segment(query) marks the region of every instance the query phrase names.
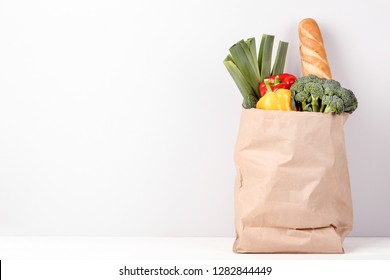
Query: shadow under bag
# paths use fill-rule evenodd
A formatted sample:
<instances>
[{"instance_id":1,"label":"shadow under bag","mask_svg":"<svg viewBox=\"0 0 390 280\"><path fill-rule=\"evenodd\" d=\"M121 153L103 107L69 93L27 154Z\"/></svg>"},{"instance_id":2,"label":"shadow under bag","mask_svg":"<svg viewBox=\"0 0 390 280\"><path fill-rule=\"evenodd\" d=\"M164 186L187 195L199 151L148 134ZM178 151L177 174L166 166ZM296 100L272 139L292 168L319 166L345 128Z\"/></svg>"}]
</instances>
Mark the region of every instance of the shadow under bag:
<instances>
[{"instance_id":1,"label":"shadow under bag","mask_svg":"<svg viewBox=\"0 0 390 280\"><path fill-rule=\"evenodd\" d=\"M348 166L346 155L343 126L349 115L345 113L339 115L309 112L273 111L243 108L235 151L235 161L237 173L235 187L235 216L236 238L233 249L235 253L343 253L343 240L352 228L352 204Z\"/></svg>"}]
</instances>

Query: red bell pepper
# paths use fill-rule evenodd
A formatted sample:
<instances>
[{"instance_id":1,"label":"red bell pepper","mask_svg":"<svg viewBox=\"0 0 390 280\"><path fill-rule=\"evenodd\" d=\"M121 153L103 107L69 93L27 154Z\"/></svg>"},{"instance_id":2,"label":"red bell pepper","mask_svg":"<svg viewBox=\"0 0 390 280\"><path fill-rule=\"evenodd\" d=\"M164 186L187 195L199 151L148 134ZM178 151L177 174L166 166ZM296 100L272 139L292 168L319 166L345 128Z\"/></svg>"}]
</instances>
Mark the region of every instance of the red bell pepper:
<instances>
[{"instance_id":1,"label":"red bell pepper","mask_svg":"<svg viewBox=\"0 0 390 280\"><path fill-rule=\"evenodd\" d=\"M290 88L297 78L294 75L286 73L285 73L274 76L270 76L266 79L270 80L271 91L275 92L279 89L283 88L284 89L290 89ZM259 90L261 97L265 95L268 91L266 86L264 82L259 83Z\"/></svg>"}]
</instances>

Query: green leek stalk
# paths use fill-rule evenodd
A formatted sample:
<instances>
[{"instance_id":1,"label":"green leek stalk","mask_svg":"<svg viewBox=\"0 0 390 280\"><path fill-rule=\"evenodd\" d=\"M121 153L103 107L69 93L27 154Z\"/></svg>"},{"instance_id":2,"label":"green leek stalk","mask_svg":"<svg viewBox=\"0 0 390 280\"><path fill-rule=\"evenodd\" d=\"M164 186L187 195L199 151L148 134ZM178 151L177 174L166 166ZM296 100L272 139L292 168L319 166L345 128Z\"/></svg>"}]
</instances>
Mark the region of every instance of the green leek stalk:
<instances>
[{"instance_id":1,"label":"green leek stalk","mask_svg":"<svg viewBox=\"0 0 390 280\"><path fill-rule=\"evenodd\" d=\"M260 81L262 81L269 76L270 76L271 70L272 50L273 49L274 37L275 36L271 35L264 34L262 38L262 41L260 47L259 54L259 58L260 62L258 66L260 69L261 76L260 77Z\"/></svg>"},{"instance_id":2,"label":"green leek stalk","mask_svg":"<svg viewBox=\"0 0 390 280\"><path fill-rule=\"evenodd\" d=\"M272 71L272 75L277 75L283 73L285 65L286 58L288 46L288 43L283 41L280 41L279 43L277 52L275 60Z\"/></svg>"},{"instance_id":3,"label":"green leek stalk","mask_svg":"<svg viewBox=\"0 0 390 280\"><path fill-rule=\"evenodd\" d=\"M256 94L249 83L248 82L238 68L234 63L231 56L229 55L228 55L223 62L225 66L235 82L242 95L244 99L242 106L247 109L251 108L255 108L258 99Z\"/></svg>"},{"instance_id":4,"label":"green leek stalk","mask_svg":"<svg viewBox=\"0 0 390 280\"><path fill-rule=\"evenodd\" d=\"M254 49L255 45L254 38L249 39L254 41L250 42L246 43L246 42L242 40L235 44L229 49L231 57L234 63L255 92L257 96L260 96L258 87L260 82L260 75L255 56L252 53L257 51ZM247 44L251 45L250 48Z\"/></svg>"}]
</instances>

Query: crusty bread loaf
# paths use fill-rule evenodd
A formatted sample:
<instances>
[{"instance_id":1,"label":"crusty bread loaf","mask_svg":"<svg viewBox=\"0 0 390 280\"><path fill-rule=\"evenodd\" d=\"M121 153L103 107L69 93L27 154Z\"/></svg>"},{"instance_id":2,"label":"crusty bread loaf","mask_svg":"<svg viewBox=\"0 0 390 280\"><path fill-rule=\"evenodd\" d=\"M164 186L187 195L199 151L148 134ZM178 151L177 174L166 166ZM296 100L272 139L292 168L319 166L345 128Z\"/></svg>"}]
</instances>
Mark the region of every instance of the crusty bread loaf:
<instances>
[{"instance_id":1,"label":"crusty bread loaf","mask_svg":"<svg viewBox=\"0 0 390 280\"><path fill-rule=\"evenodd\" d=\"M302 68L302 72L303 76L310 74L313 74L320 77L330 79L332 78L331 72L327 58L322 37L319 27L315 20L310 18L302 20L299 24L298 30L300 42L300 53Z\"/></svg>"}]
</instances>

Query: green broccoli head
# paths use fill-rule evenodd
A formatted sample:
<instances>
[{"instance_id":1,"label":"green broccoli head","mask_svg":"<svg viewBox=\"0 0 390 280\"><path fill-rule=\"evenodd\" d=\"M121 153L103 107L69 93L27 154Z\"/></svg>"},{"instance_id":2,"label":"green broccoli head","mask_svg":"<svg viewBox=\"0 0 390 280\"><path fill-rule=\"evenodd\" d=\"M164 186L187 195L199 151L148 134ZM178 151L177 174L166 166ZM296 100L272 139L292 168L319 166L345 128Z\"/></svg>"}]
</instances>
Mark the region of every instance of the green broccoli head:
<instances>
[{"instance_id":1,"label":"green broccoli head","mask_svg":"<svg viewBox=\"0 0 390 280\"><path fill-rule=\"evenodd\" d=\"M314 75L311 74L306 76L296 79L295 83L291 86L290 90L292 91L294 98L296 102L300 103L302 109L304 109L308 103L314 102L318 104L318 99L323 95L323 91L322 87L320 83L322 79ZM312 92L314 92L314 96L312 98ZM318 106L314 107L317 109Z\"/></svg>"},{"instance_id":2,"label":"green broccoli head","mask_svg":"<svg viewBox=\"0 0 390 280\"><path fill-rule=\"evenodd\" d=\"M294 98L296 102L298 102L302 104L302 108L303 108L307 105L306 104L311 102L310 98L310 94L307 92L303 90L304 91L301 91L296 94L295 93L295 98Z\"/></svg>"},{"instance_id":3,"label":"green broccoli head","mask_svg":"<svg viewBox=\"0 0 390 280\"><path fill-rule=\"evenodd\" d=\"M319 82L320 80L321 79L316 76L311 74L303 77L297 78L293 85L291 86L290 90L295 94L303 91L306 84L310 82Z\"/></svg>"},{"instance_id":4,"label":"green broccoli head","mask_svg":"<svg viewBox=\"0 0 390 280\"><path fill-rule=\"evenodd\" d=\"M344 106L344 111L350 113L351 113L356 110L357 106L358 106L358 102L355 96L351 90L340 87L335 93L335 95L336 95L343 100Z\"/></svg>"},{"instance_id":5,"label":"green broccoli head","mask_svg":"<svg viewBox=\"0 0 390 280\"><path fill-rule=\"evenodd\" d=\"M304 84L311 82L317 83L321 83L321 78L317 77L316 75L310 74L301 78L302 82L306 83Z\"/></svg>"},{"instance_id":6,"label":"green broccoli head","mask_svg":"<svg viewBox=\"0 0 390 280\"><path fill-rule=\"evenodd\" d=\"M325 88L324 89L324 95L329 96L335 95L334 94L334 90L330 89L332 88L327 87Z\"/></svg>"},{"instance_id":7,"label":"green broccoli head","mask_svg":"<svg viewBox=\"0 0 390 280\"><path fill-rule=\"evenodd\" d=\"M331 79L325 79L322 84L322 85L324 89L324 94L330 96L335 94L335 93L341 86L339 82Z\"/></svg>"},{"instance_id":8,"label":"green broccoli head","mask_svg":"<svg viewBox=\"0 0 390 280\"><path fill-rule=\"evenodd\" d=\"M321 105L320 112L324 112L324 111L327 106L328 105L329 105L332 100L332 96L326 95L324 95L321 101Z\"/></svg>"},{"instance_id":9,"label":"green broccoli head","mask_svg":"<svg viewBox=\"0 0 390 280\"><path fill-rule=\"evenodd\" d=\"M302 110L307 111L333 113L341 114L343 112L351 113L355 111L358 105L357 99L356 98L352 91L342 88L340 83L338 81L330 79L320 78L311 74L297 79L291 88L294 99Z\"/></svg>"},{"instance_id":10,"label":"green broccoli head","mask_svg":"<svg viewBox=\"0 0 390 280\"><path fill-rule=\"evenodd\" d=\"M323 83L322 84L324 88L327 88L336 89L341 87L341 85L338 81L331 79L324 79Z\"/></svg>"},{"instance_id":11,"label":"green broccoli head","mask_svg":"<svg viewBox=\"0 0 390 280\"><path fill-rule=\"evenodd\" d=\"M344 105L343 100L336 95L332 95L334 96L328 96L329 100L327 99L323 100L323 104L325 101L327 104L324 110L324 113L331 113L342 114L340 113L344 112Z\"/></svg>"},{"instance_id":12,"label":"green broccoli head","mask_svg":"<svg viewBox=\"0 0 390 280\"><path fill-rule=\"evenodd\" d=\"M311 105L312 103L312 110L315 112L319 112L320 107L319 106L319 99L320 101L324 94L324 91L322 85L318 82L308 82L310 83L306 83L304 88L304 92L307 92L312 98Z\"/></svg>"},{"instance_id":13,"label":"green broccoli head","mask_svg":"<svg viewBox=\"0 0 390 280\"><path fill-rule=\"evenodd\" d=\"M294 95L295 94L296 94L303 91L304 89L305 84L304 84L300 78L298 78L291 87L290 89Z\"/></svg>"},{"instance_id":14,"label":"green broccoli head","mask_svg":"<svg viewBox=\"0 0 390 280\"><path fill-rule=\"evenodd\" d=\"M314 99L322 98L324 91L322 86L320 83L310 82L306 84L304 88L304 91L310 94L311 94Z\"/></svg>"}]
</instances>

